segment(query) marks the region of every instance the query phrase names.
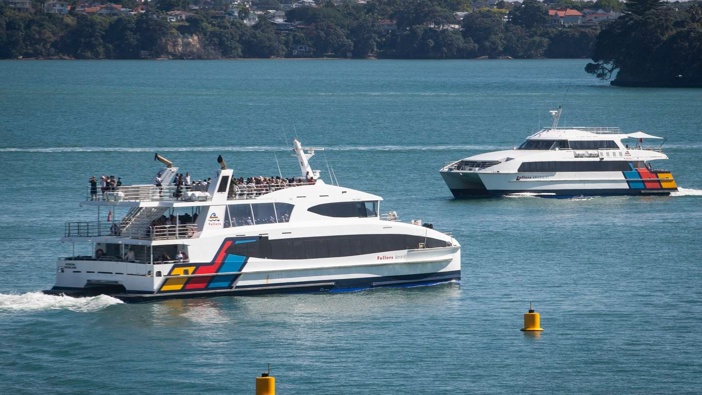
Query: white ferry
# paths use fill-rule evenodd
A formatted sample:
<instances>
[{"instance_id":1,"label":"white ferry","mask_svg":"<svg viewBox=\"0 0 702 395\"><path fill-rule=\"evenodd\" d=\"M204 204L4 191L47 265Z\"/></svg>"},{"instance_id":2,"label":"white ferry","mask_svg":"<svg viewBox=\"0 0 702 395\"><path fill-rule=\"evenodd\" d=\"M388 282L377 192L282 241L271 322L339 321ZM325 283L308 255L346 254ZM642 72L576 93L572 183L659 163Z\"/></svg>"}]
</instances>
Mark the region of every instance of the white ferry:
<instances>
[{"instance_id":1,"label":"white ferry","mask_svg":"<svg viewBox=\"0 0 702 395\"><path fill-rule=\"evenodd\" d=\"M243 178L237 178L219 156L220 167L207 187L198 188L177 182L178 168L157 153L155 158L166 165L151 184L110 187L103 193L93 188L81 206L97 209L97 222L67 222L62 242L73 244L73 256L58 258L56 284L46 293L76 296L107 294L128 302L137 302L157 299L284 292L314 292L390 286L424 285L460 280L461 266L460 245L453 237L417 220L406 223L399 221L395 212L380 216L381 197L360 191L325 183L307 161L314 153L314 149L304 149L296 139L293 147L300 166L301 176L288 179L255 177L247 184Z\"/></svg>"},{"instance_id":2,"label":"white ferry","mask_svg":"<svg viewBox=\"0 0 702 395\"><path fill-rule=\"evenodd\" d=\"M524 143L517 148L474 155L451 163L441 169L440 173L455 198L487 197L514 194L531 194L544 197L564 197L598 195L667 195L678 190L671 172L653 168L651 162L668 159L659 147L643 147L644 141L663 139L642 132L622 133L619 128L599 127L557 127L562 109L550 111L553 118L553 124L528 137Z\"/></svg>"}]
</instances>

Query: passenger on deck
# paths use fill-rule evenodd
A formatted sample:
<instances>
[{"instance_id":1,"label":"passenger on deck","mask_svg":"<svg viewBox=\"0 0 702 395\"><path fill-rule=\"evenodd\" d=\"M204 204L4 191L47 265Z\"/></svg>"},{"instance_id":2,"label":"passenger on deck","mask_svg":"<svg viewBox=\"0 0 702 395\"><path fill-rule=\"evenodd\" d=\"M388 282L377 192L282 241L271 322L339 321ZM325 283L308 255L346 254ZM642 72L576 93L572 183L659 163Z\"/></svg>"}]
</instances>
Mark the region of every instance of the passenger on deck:
<instances>
[{"instance_id":1,"label":"passenger on deck","mask_svg":"<svg viewBox=\"0 0 702 395\"><path fill-rule=\"evenodd\" d=\"M104 199L104 195L108 190L108 179L105 175L101 176L101 190L102 196Z\"/></svg>"},{"instance_id":2,"label":"passenger on deck","mask_svg":"<svg viewBox=\"0 0 702 395\"><path fill-rule=\"evenodd\" d=\"M125 255L124 258L126 261L133 262L135 261L135 255L133 250L131 249L129 249Z\"/></svg>"},{"instance_id":3,"label":"passenger on deck","mask_svg":"<svg viewBox=\"0 0 702 395\"><path fill-rule=\"evenodd\" d=\"M154 178L153 182L155 186L159 188L159 197L162 197L162 180L157 174Z\"/></svg>"},{"instance_id":4,"label":"passenger on deck","mask_svg":"<svg viewBox=\"0 0 702 395\"><path fill-rule=\"evenodd\" d=\"M91 200L97 200L97 181L95 176L92 176L89 181L90 185L90 190Z\"/></svg>"}]
</instances>

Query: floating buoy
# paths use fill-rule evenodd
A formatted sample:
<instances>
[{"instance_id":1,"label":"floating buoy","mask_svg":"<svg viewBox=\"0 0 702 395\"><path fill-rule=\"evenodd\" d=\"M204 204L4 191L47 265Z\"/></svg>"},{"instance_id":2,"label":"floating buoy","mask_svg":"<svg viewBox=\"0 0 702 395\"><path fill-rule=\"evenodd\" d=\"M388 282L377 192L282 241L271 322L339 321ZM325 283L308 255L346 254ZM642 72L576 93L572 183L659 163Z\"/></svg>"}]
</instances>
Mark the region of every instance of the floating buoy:
<instances>
[{"instance_id":1,"label":"floating buoy","mask_svg":"<svg viewBox=\"0 0 702 395\"><path fill-rule=\"evenodd\" d=\"M268 372L264 372L261 376L256 378L256 390L255 395L275 395L275 378L270 375L270 365L269 363Z\"/></svg>"},{"instance_id":2,"label":"floating buoy","mask_svg":"<svg viewBox=\"0 0 702 395\"><path fill-rule=\"evenodd\" d=\"M531 302L530 305L529 312L524 314L524 327L520 330L525 331L544 331L540 326L540 314L536 312L532 309Z\"/></svg>"}]
</instances>

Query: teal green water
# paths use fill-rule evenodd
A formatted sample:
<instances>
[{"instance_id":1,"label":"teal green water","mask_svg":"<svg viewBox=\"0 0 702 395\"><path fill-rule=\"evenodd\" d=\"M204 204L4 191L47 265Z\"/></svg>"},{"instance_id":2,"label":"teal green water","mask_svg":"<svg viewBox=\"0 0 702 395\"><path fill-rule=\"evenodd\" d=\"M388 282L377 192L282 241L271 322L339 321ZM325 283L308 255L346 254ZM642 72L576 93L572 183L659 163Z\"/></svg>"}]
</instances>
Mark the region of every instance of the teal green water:
<instances>
[{"instance_id":1,"label":"teal green water","mask_svg":"<svg viewBox=\"0 0 702 395\"><path fill-rule=\"evenodd\" d=\"M698 393L702 382L702 199L702 134L702 90L614 88L583 73L584 61L263 61L16 61L0 62L0 326L0 394L254 393L255 379L270 363L279 394L630 393L663 394ZM220 153L239 176L288 174L298 171L289 150L293 136L309 146L324 147L311 161L327 181L331 169L341 184L384 196L381 212L393 210L405 221L419 218L453 234L463 245L462 284L335 294L218 298L126 305L107 297L73 300L39 294L52 285L56 257L70 254L70 248L59 243L65 222L91 218L92 213L78 207L91 175L115 174L129 183L147 183L158 168L152 154L158 151L197 179L211 176ZM454 201L437 172L446 163L475 153L514 146L551 120L547 111L563 104L562 125L613 126L665 136L666 167L672 171L682 191L673 197L621 197L566 200L511 198L470 201ZM541 315L542 333L538 338L520 332L530 301Z\"/></svg>"}]
</instances>

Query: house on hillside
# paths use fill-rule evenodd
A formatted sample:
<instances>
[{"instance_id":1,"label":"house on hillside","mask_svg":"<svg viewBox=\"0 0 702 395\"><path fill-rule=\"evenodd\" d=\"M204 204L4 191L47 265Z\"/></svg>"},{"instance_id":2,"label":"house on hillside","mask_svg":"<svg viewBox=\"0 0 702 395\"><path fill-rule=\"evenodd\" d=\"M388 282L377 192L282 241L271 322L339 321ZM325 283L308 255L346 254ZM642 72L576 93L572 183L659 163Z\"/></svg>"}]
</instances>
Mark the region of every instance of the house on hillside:
<instances>
[{"instance_id":1,"label":"house on hillside","mask_svg":"<svg viewBox=\"0 0 702 395\"><path fill-rule=\"evenodd\" d=\"M621 13L616 12L612 11L607 12L607 11L600 9L596 10L590 9L583 9L583 15L582 24L588 24L595 25L606 21L613 20L621 16Z\"/></svg>"},{"instance_id":2,"label":"house on hillside","mask_svg":"<svg viewBox=\"0 0 702 395\"><path fill-rule=\"evenodd\" d=\"M69 10L68 5L70 3L63 1L51 1L44 4L44 11L47 13L64 15L68 14Z\"/></svg>"},{"instance_id":3,"label":"house on hillside","mask_svg":"<svg viewBox=\"0 0 702 395\"><path fill-rule=\"evenodd\" d=\"M171 23L178 22L186 21L187 18L193 16L194 14L189 12L181 11L169 11L166 16L166 20Z\"/></svg>"},{"instance_id":4,"label":"house on hillside","mask_svg":"<svg viewBox=\"0 0 702 395\"><path fill-rule=\"evenodd\" d=\"M392 20L386 19L382 19L377 23L379 23L380 29L382 33L387 35L388 34L393 33L398 30L397 29L396 21Z\"/></svg>"},{"instance_id":5,"label":"house on hillside","mask_svg":"<svg viewBox=\"0 0 702 395\"><path fill-rule=\"evenodd\" d=\"M5 5L6 5L14 10L18 12L31 12L33 11L32 7L31 2L30 0L5 0Z\"/></svg>"},{"instance_id":6,"label":"house on hillside","mask_svg":"<svg viewBox=\"0 0 702 395\"><path fill-rule=\"evenodd\" d=\"M583 14L577 10L573 9L558 9L554 10L549 10L548 12L551 19L551 23L557 25L567 26L572 25L577 25L581 23L583 18Z\"/></svg>"}]
</instances>

